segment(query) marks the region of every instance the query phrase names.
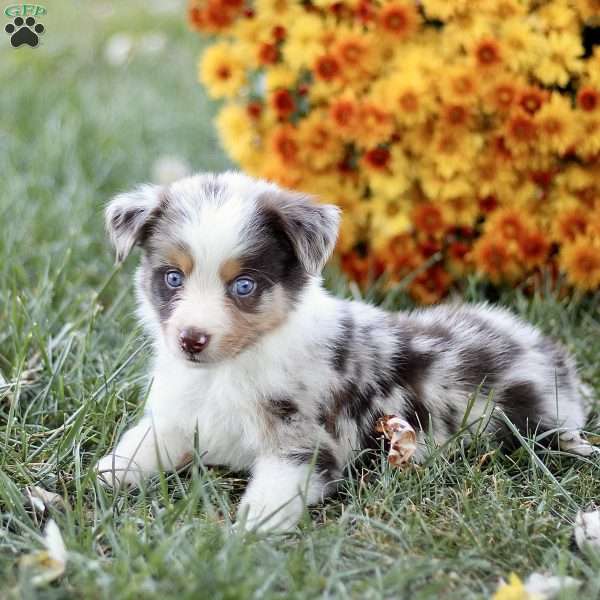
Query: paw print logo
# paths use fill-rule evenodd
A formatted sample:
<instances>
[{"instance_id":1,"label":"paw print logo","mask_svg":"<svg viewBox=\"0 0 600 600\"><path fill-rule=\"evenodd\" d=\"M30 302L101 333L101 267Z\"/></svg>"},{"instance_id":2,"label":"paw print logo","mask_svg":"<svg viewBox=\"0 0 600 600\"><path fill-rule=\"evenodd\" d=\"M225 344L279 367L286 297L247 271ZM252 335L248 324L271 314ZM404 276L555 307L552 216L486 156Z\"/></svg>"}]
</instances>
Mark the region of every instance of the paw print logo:
<instances>
[{"instance_id":1,"label":"paw print logo","mask_svg":"<svg viewBox=\"0 0 600 600\"><path fill-rule=\"evenodd\" d=\"M24 20L21 16L17 16L12 23L7 24L5 28L6 33L11 36L10 41L11 45L16 48L25 44L35 48L39 43L39 35L43 33L45 29L41 23L37 23L33 17L28 17Z\"/></svg>"}]
</instances>

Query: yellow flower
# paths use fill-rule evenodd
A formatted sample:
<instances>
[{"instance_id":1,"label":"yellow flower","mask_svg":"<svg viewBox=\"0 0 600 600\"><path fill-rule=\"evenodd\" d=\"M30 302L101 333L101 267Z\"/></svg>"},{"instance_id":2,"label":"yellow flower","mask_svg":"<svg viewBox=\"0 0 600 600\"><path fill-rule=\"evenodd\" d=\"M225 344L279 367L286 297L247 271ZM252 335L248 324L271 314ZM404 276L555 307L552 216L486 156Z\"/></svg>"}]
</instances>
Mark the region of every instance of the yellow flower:
<instances>
[{"instance_id":1,"label":"yellow flower","mask_svg":"<svg viewBox=\"0 0 600 600\"><path fill-rule=\"evenodd\" d=\"M318 171L323 170L336 164L343 158L344 150L344 144L336 134L332 123L324 109L312 111L305 119L301 120L298 126L298 136L300 144L300 153L303 163Z\"/></svg>"},{"instance_id":2,"label":"yellow flower","mask_svg":"<svg viewBox=\"0 0 600 600\"><path fill-rule=\"evenodd\" d=\"M535 115L534 119L540 132L540 144L548 149L561 155L565 153L575 142L577 134L576 122L573 118L573 113L570 100L556 92L552 94L549 102L544 103L541 108Z\"/></svg>"},{"instance_id":3,"label":"yellow flower","mask_svg":"<svg viewBox=\"0 0 600 600\"><path fill-rule=\"evenodd\" d=\"M249 54L254 54L254 48L261 42L268 41L270 37L271 23L262 19L237 19L232 28L231 37L239 41L240 50Z\"/></svg>"},{"instance_id":4,"label":"yellow flower","mask_svg":"<svg viewBox=\"0 0 600 600\"><path fill-rule=\"evenodd\" d=\"M407 126L412 126L425 122L434 110L436 100L433 86L427 81L421 73L412 71L399 73L386 78L381 78L374 83L370 97L373 102L391 111L398 123Z\"/></svg>"},{"instance_id":5,"label":"yellow flower","mask_svg":"<svg viewBox=\"0 0 600 600\"><path fill-rule=\"evenodd\" d=\"M521 18L527 14L528 8L527 3L520 0L484 0L480 2L478 10L497 19L504 20L513 17L517 17Z\"/></svg>"},{"instance_id":6,"label":"yellow flower","mask_svg":"<svg viewBox=\"0 0 600 600\"><path fill-rule=\"evenodd\" d=\"M479 98L478 94L480 83L473 72L473 70L470 66L463 64L458 65L450 65L438 83L441 97L446 101L451 101L472 104L477 102Z\"/></svg>"},{"instance_id":7,"label":"yellow flower","mask_svg":"<svg viewBox=\"0 0 600 600\"><path fill-rule=\"evenodd\" d=\"M543 28L547 31L560 31L569 30L574 33L578 31L579 23L576 13L566 0L554 0L551 2L547 2L540 7L536 14L540 20Z\"/></svg>"},{"instance_id":8,"label":"yellow flower","mask_svg":"<svg viewBox=\"0 0 600 600\"><path fill-rule=\"evenodd\" d=\"M526 73L535 65L540 61L543 51L544 38L542 33L533 29L529 21L521 18L511 18L500 23L500 36L504 43L506 49L505 58L505 62L511 70Z\"/></svg>"},{"instance_id":9,"label":"yellow flower","mask_svg":"<svg viewBox=\"0 0 600 600\"><path fill-rule=\"evenodd\" d=\"M484 139L479 133L472 133L460 131L454 131L439 129L433 136L430 159L435 165L437 173L444 179L449 179L460 173L466 173L471 171L475 160L483 147Z\"/></svg>"},{"instance_id":10,"label":"yellow flower","mask_svg":"<svg viewBox=\"0 0 600 600\"><path fill-rule=\"evenodd\" d=\"M442 55L448 60L452 60L457 56L464 52L469 53L471 49L478 40L493 37L495 28L492 25L493 22L488 18L474 10L459 17L445 25L444 30L444 34L441 39Z\"/></svg>"},{"instance_id":11,"label":"yellow flower","mask_svg":"<svg viewBox=\"0 0 600 600\"><path fill-rule=\"evenodd\" d=\"M381 58L378 41L374 34L349 27L341 27L336 33L331 49L331 54L338 59L342 69L342 77L347 81L357 80L364 82L364 78L377 72Z\"/></svg>"},{"instance_id":12,"label":"yellow flower","mask_svg":"<svg viewBox=\"0 0 600 600\"><path fill-rule=\"evenodd\" d=\"M527 591L523 583L517 575L512 572L509 577L509 581L500 585L500 586L493 596L491 600L533 600L537 597Z\"/></svg>"},{"instance_id":13,"label":"yellow flower","mask_svg":"<svg viewBox=\"0 0 600 600\"><path fill-rule=\"evenodd\" d=\"M365 101L360 105L360 118L362 125L362 130L360 135L356 141L356 145L360 148L369 148L389 141L395 129L395 122L393 116L382 106L376 103Z\"/></svg>"},{"instance_id":14,"label":"yellow flower","mask_svg":"<svg viewBox=\"0 0 600 600\"><path fill-rule=\"evenodd\" d=\"M386 201L397 201L409 188L413 179L411 173L411 166L401 146L393 145L389 152L389 159L384 169L367 168L366 178L371 192L374 197Z\"/></svg>"},{"instance_id":15,"label":"yellow flower","mask_svg":"<svg viewBox=\"0 0 600 600\"><path fill-rule=\"evenodd\" d=\"M494 157L486 153L478 158L476 165L470 176L476 189L480 198L484 198L488 196L494 196L501 204L505 200L510 200L513 196L518 180L518 176L511 164L504 164L500 162Z\"/></svg>"},{"instance_id":16,"label":"yellow flower","mask_svg":"<svg viewBox=\"0 0 600 600\"><path fill-rule=\"evenodd\" d=\"M277 89L283 88L287 89L291 88L295 85L298 75L296 71L287 66L282 64L278 64L273 66L266 70L265 84L267 92L271 92Z\"/></svg>"},{"instance_id":17,"label":"yellow flower","mask_svg":"<svg viewBox=\"0 0 600 600\"><path fill-rule=\"evenodd\" d=\"M454 225L471 227L475 225L480 212L478 204L472 195L466 195L462 196L455 196L442 200L442 209L445 221Z\"/></svg>"},{"instance_id":18,"label":"yellow flower","mask_svg":"<svg viewBox=\"0 0 600 600\"><path fill-rule=\"evenodd\" d=\"M575 0L575 4L579 13L584 21L600 15L600 2L597 0Z\"/></svg>"},{"instance_id":19,"label":"yellow flower","mask_svg":"<svg viewBox=\"0 0 600 600\"><path fill-rule=\"evenodd\" d=\"M558 174L556 178L556 182L563 195L570 192L576 195L585 203L593 207L596 201L600 201L600 174L597 168L584 167L577 164L571 164L566 167L564 171Z\"/></svg>"},{"instance_id":20,"label":"yellow flower","mask_svg":"<svg viewBox=\"0 0 600 600\"><path fill-rule=\"evenodd\" d=\"M370 222L371 234L371 244L375 250L379 250L388 245L389 241L397 236L410 231L412 224L407 208L401 201L386 201L377 198L370 203L371 209L371 218Z\"/></svg>"},{"instance_id":21,"label":"yellow flower","mask_svg":"<svg viewBox=\"0 0 600 600\"><path fill-rule=\"evenodd\" d=\"M438 201L456 197L471 196L475 194L476 187L471 183L471 179L468 175L462 176L456 175L449 178L445 178L440 175L434 165L422 162L418 169L418 177L421 189L426 197L432 200Z\"/></svg>"},{"instance_id":22,"label":"yellow flower","mask_svg":"<svg viewBox=\"0 0 600 600\"><path fill-rule=\"evenodd\" d=\"M596 47L591 57L590 57L585 61L586 67L586 74L590 84L596 87L596 88L600 88L600 47Z\"/></svg>"},{"instance_id":23,"label":"yellow flower","mask_svg":"<svg viewBox=\"0 0 600 600\"><path fill-rule=\"evenodd\" d=\"M553 85L566 86L572 76L580 73L583 67L582 55L584 51L579 34L568 32L559 32L551 31L544 39L543 50L539 61L534 70L535 76L546 85Z\"/></svg>"},{"instance_id":24,"label":"yellow flower","mask_svg":"<svg viewBox=\"0 0 600 600\"><path fill-rule=\"evenodd\" d=\"M458 15L466 12L474 0L455 0L451 1L445 0L422 0L421 5L422 3L426 16L431 19L438 19L444 21L448 20Z\"/></svg>"},{"instance_id":25,"label":"yellow flower","mask_svg":"<svg viewBox=\"0 0 600 600\"><path fill-rule=\"evenodd\" d=\"M216 125L219 136L224 148L233 159L243 164L247 162L256 151L259 146L259 139L250 119L246 111L242 106L235 104L231 104L222 108L218 114L216 120Z\"/></svg>"},{"instance_id":26,"label":"yellow flower","mask_svg":"<svg viewBox=\"0 0 600 600\"><path fill-rule=\"evenodd\" d=\"M292 17L302 13L302 3L298 0L255 0L255 9L260 18L270 21L281 21L283 18L287 20Z\"/></svg>"},{"instance_id":27,"label":"yellow flower","mask_svg":"<svg viewBox=\"0 0 600 600\"><path fill-rule=\"evenodd\" d=\"M289 29L288 37L283 46L283 56L287 64L293 69L299 69L313 64L316 57L324 51L322 40L324 29L324 23L322 19L315 15L303 13L297 16L291 21L292 25Z\"/></svg>"},{"instance_id":28,"label":"yellow flower","mask_svg":"<svg viewBox=\"0 0 600 600\"><path fill-rule=\"evenodd\" d=\"M574 112L574 122L580 124L579 135L577 140L575 149L577 153L582 159L587 160L600 152L600 111L595 112L599 114L592 113L588 114L577 108Z\"/></svg>"},{"instance_id":29,"label":"yellow flower","mask_svg":"<svg viewBox=\"0 0 600 600\"><path fill-rule=\"evenodd\" d=\"M246 83L245 67L237 52L236 48L232 44L221 42L208 47L202 56L199 66L200 81L205 85L210 96L214 98L233 97Z\"/></svg>"}]
</instances>

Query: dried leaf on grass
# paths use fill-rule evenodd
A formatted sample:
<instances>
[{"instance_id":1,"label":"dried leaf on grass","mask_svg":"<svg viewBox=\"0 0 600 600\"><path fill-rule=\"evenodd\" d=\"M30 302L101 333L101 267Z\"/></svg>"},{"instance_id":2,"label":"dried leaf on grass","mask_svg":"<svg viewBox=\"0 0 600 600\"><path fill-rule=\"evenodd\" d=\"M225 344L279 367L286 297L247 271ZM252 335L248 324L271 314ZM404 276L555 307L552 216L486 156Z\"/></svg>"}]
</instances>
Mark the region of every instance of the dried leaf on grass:
<instances>
[{"instance_id":1,"label":"dried leaf on grass","mask_svg":"<svg viewBox=\"0 0 600 600\"><path fill-rule=\"evenodd\" d=\"M61 495L49 491L39 486L29 486L24 489L23 493L27 504L38 513L43 514L50 508L65 508L65 502Z\"/></svg>"},{"instance_id":2,"label":"dried leaf on grass","mask_svg":"<svg viewBox=\"0 0 600 600\"><path fill-rule=\"evenodd\" d=\"M388 462L395 467L401 467L410 461L416 450L416 433L414 429L406 420L394 415L386 415L377 421L376 431L383 434L390 443L390 447L388 457Z\"/></svg>"}]
</instances>

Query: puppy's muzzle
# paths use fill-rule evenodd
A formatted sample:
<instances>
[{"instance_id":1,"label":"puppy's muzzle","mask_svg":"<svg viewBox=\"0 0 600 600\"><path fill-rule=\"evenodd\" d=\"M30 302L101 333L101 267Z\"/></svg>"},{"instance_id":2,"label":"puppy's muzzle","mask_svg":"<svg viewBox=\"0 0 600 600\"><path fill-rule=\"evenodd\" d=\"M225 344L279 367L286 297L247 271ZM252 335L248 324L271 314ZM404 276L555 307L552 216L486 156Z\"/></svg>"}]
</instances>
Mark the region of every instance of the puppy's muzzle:
<instances>
[{"instance_id":1,"label":"puppy's muzzle","mask_svg":"<svg viewBox=\"0 0 600 600\"><path fill-rule=\"evenodd\" d=\"M188 354L197 354L203 351L208 346L210 339L210 335L196 328L187 328L181 331L179 335L179 344L181 349Z\"/></svg>"}]
</instances>

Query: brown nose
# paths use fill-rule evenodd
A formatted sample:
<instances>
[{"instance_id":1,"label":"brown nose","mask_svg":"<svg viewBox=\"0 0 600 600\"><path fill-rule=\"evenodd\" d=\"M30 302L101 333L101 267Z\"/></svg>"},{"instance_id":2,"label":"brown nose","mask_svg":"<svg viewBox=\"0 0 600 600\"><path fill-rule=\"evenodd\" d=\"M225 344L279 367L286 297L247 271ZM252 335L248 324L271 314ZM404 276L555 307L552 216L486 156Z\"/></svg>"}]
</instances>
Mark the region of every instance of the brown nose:
<instances>
[{"instance_id":1,"label":"brown nose","mask_svg":"<svg viewBox=\"0 0 600 600\"><path fill-rule=\"evenodd\" d=\"M181 349L185 352L194 354L199 353L206 348L211 337L206 333L196 328L185 328L179 335L179 342Z\"/></svg>"}]
</instances>

